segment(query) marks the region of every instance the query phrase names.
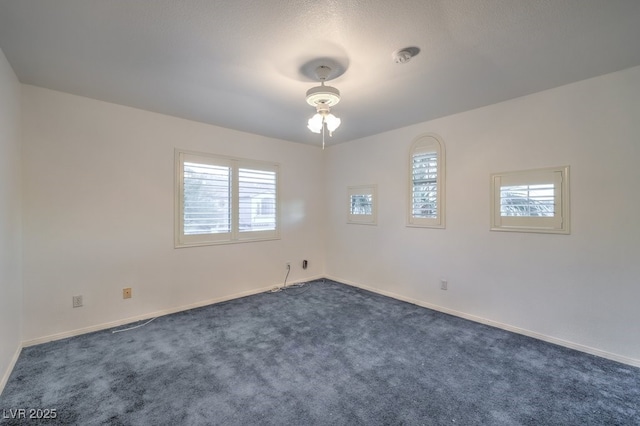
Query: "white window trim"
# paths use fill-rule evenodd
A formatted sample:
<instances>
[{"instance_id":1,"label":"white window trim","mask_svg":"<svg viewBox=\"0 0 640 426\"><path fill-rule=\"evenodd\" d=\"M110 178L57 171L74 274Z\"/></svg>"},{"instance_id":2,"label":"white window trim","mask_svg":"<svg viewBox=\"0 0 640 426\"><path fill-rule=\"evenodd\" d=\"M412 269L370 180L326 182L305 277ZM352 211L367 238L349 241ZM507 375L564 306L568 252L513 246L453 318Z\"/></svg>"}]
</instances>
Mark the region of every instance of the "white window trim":
<instances>
[{"instance_id":1,"label":"white window trim","mask_svg":"<svg viewBox=\"0 0 640 426\"><path fill-rule=\"evenodd\" d=\"M372 185L350 186L347 189L347 223L354 224L377 225L377 185ZM372 195L372 214L351 214L351 197L354 195Z\"/></svg>"},{"instance_id":2,"label":"white window trim","mask_svg":"<svg viewBox=\"0 0 640 426\"><path fill-rule=\"evenodd\" d=\"M542 233L570 234L570 192L569 166L561 166L529 170L497 173L491 175L490 191L491 195L491 231L497 231ZM514 185L529 185L554 182L555 215L551 217L509 217L501 216L501 200L500 189L503 184Z\"/></svg>"},{"instance_id":3,"label":"white window trim","mask_svg":"<svg viewBox=\"0 0 640 426\"><path fill-rule=\"evenodd\" d=\"M433 133L426 133L415 138L411 145L408 162L408 199L407 226L412 227L437 228L444 229L446 212L445 205L445 184L446 168L445 147L444 143L440 137ZM413 216L413 155L420 152L436 152L438 157L437 186L437 218L422 218Z\"/></svg>"},{"instance_id":4,"label":"white window trim","mask_svg":"<svg viewBox=\"0 0 640 426\"><path fill-rule=\"evenodd\" d=\"M174 215L174 247L178 248L259 241L275 240L280 238L280 187L279 164L257 161L178 149L175 149ZM232 172L231 205L231 232L191 235L185 235L183 231L184 227L183 202L184 190L184 172L183 168L185 160L207 164L229 166ZM240 168L251 168L252 166L260 170L272 171L276 172L276 223L275 230L243 232L239 232L239 181L238 176Z\"/></svg>"}]
</instances>

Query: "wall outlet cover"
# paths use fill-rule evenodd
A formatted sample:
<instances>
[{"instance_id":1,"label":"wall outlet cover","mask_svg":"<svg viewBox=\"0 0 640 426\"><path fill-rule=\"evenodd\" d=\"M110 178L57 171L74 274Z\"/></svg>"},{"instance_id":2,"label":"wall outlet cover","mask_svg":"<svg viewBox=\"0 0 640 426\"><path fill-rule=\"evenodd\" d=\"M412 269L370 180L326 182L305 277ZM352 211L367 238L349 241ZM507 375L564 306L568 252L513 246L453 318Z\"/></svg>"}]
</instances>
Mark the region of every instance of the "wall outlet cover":
<instances>
[{"instance_id":1,"label":"wall outlet cover","mask_svg":"<svg viewBox=\"0 0 640 426\"><path fill-rule=\"evenodd\" d=\"M72 304L73 308L82 307L83 305L83 299L82 295L77 295L72 297Z\"/></svg>"}]
</instances>

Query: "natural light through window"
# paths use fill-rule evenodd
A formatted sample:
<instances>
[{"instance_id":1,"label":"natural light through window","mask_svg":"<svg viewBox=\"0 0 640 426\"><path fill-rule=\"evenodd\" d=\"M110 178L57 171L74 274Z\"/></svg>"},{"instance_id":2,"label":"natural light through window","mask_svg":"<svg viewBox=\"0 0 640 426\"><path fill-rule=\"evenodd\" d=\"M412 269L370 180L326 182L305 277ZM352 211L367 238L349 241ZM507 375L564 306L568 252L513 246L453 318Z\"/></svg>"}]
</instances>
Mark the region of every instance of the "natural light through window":
<instances>
[{"instance_id":1,"label":"natural light through window","mask_svg":"<svg viewBox=\"0 0 640 426\"><path fill-rule=\"evenodd\" d=\"M229 167L195 163L191 162L184 162L184 182L183 189L184 205L183 214L185 235L217 233L230 233L231 220L230 216L231 188L231 171Z\"/></svg>"},{"instance_id":2,"label":"natural light through window","mask_svg":"<svg viewBox=\"0 0 640 426\"><path fill-rule=\"evenodd\" d=\"M491 179L491 230L503 231L557 233L569 234L569 166L561 167L521 171L492 174Z\"/></svg>"},{"instance_id":3,"label":"natural light through window","mask_svg":"<svg viewBox=\"0 0 640 426\"><path fill-rule=\"evenodd\" d=\"M272 171L253 169L239 168L239 228L240 232L248 232L260 230L276 230L276 173Z\"/></svg>"},{"instance_id":4,"label":"natural light through window","mask_svg":"<svg viewBox=\"0 0 640 426\"><path fill-rule=\"evenodd\" d=\"M373 199L371 194L355 194L350 196L350 214L361 215L372 215L372 203Z\"/></svg>"},{"instance_id":5,"label":"natural light through window","mask_svg":"<svg viewBox=\"0 0 640 426\"><path fill-rule=\"evenodd\" d=\"M412 158L412 217L417 218L437 218L438 208L438 169L437 152L424 153L414 154Z\"/></svg>"},{"instance_id":6,"label":"natural light through window","mask_svg":"<svg viewBox=\"0 0 640 426\"><path fill-rule=\"evenodd\" d=\"M176 150L176 226L175 233L176 247L239 242L243 241L273 239L278 238L278 166L273 164L206 154L186 152Z\"/></svg>"},{"instance_id":7,"label":"natural light through window","mask_svg":"<svg viewBox=\"0 0 640 426\"><path fill-rule=\"evenodd\" d=\"M555 186L552 182L547 184L529 185L501 186L500 190L501 216L518 216L541 217L553 217L555 214Z\"/></svg>"},{"instance_id":8,"label":"natural light through window","mask_svg":"<svg viewBox=\"0 0 640 426\"><path fill-rule=\"evenodd\" d=\"M410 149L409 180L409 203L408 226L444 228L445 223L444 208L444 200L445 156L444 145L440 138L432 134L426 134L415 139Z\"/></svg>"},{"instance_id":9,"label":"natural light through window","mask_svg":"<svg viewBox=\"0 0 640 426\"><path fill-rule=\"evenodd\" d=\"M348 214L348 223L370 224L373 225L377 223L377 199L377 185L365 185L363 186L352 186L347 188Z\"/></svg>"}]
</instances>

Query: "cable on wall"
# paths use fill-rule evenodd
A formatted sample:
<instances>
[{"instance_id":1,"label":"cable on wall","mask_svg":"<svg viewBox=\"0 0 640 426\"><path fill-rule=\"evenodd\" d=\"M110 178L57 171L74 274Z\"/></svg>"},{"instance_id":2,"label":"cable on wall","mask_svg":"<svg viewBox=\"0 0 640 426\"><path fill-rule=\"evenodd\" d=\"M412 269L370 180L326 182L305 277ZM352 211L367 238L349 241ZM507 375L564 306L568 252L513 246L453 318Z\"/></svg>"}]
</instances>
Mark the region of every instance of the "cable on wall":
<instances>
[{"instance_id":1,"label":"cable on wall","mask_svg":"<svg viewBox=\"0 0 640 426\"><path fill-rule=\"evenodd\" d=\"M114 330L113 329L112 334L122 332L133 330L144 326L148 324L157 318L158 317L154 317L142 324L141 324L123 329Z\"/></svg>"},{"instance_id":2,"label":"cable on wall","mask_svg":"<svg viewBox=\"0 0 640 426\"><path fill-rule=\"evenodd\" d=\"M275 293L290 289L294 289L303 287L308 283L304 282L298 283L287 285L287 281L291 268L291 267L288 263L287 267L287 271L285 276L283 285L280 287L276 287L268 292L269 293ZM296 292L296 294L301 293L303 292Z\"/></svg>"}]
</instances>

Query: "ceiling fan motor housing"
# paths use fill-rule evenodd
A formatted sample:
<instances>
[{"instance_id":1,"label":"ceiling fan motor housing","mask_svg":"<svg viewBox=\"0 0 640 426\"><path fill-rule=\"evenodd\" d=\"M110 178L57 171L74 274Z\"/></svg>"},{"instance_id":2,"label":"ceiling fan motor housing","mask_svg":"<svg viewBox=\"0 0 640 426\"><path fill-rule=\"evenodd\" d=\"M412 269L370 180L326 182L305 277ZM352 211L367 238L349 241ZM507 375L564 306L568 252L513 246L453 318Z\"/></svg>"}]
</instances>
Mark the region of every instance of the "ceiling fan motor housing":
<instances>
[{"instance_id":1,"label":"ceiling fan motor housing","mask_svg":"<svg viewBox=\"0 0 640 426\"><path fill-rule=\"evenodd\" d=\"M321 86L317 86L312 88L307 91L306 96L307 103L312 106L316 107L320 103L326 104L329 108L330 107L337 104L340 100L340 94L339 90L333 87L322 84Z\"/></svg>"}]
</instances>

